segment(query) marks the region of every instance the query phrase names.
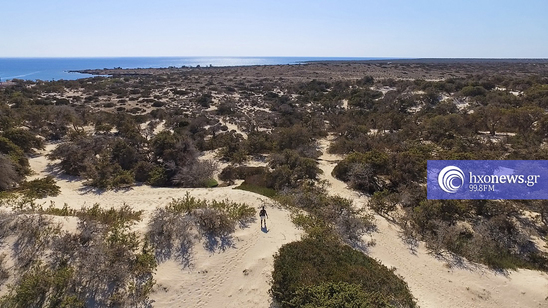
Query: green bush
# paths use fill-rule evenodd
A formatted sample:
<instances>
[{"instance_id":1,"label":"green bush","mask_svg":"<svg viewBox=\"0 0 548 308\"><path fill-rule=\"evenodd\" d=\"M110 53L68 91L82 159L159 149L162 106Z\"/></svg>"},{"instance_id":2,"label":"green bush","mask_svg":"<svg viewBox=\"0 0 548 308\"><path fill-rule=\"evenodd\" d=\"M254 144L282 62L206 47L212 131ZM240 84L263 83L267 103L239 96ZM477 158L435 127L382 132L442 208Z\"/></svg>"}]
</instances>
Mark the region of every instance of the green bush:
<instances>
[{"instance_id":1,"label":"green bush","mask_svg":"<svg viewBox=\"0 0 548 308\"><path fill-rule=\"evenodd\" d=\"M198 199L192 196L187 192L184 198L180 198L174 199L164 208L170 212L181 214L187 214L191 213L191 212L196 209L209 207L207 201Z\"/></svg>"},{"instance_id":2,"label":"green bush","mask_svg":"<svg viewBox=\"0 0 548 308\"><path fill-rule=\"evenodd\" d=\"M73 279L74 271L71 267L67 266L54 269L46 265L39 262L33 266L30 270L24 273L17 284L9 287L9 293L0 299L0 306L6 307L85 307L84 302L73 296L65 294L65 290Z\"/></svg>"},{"instance_id":3,"label":"green bush","mask_svg":"<svg viewBox=\"0 0 548 308\"><path fill-rule=\"evenodd\" d=\"M14 188L18 182L22 180L23 177L16 171L16 167L12 160L6 155L0 153L0 168L2 171L0 174L0 191L8 190Z\"/></svg>"},{"instance_id":4,"label":"green bush","mask_svg":"<svg viewBox=\"0 0 548 308\"><path fill-rule=\"evenodd\" d=\"M353 298L356 302L347 302L348 307L360 307L357 305L369 301L370 307L417 307L406 283L400 278L387 268L368 256L349 247L330 240L308 238L301 241L290 243L282 246L274 258L274 270L272 274L272 283L271 292L275 299L284 307L295 307L291 304L309 305L303 307L315 307L314 305L319 299L330 300L336 303L343 298L343 293L348 295L347 301ZM331 290L328 296L327 290Z\"/></svg>"},{"instance_id":5,"label":"green bush","mask_svg":"<svg viewBox=\"0 0 548 308\"><path fill-rule=\"evenodd\" d=\"M399 201L399 195L396 193L392 193L387 190L379 191L374 193L369 202L369 207L379 214L382 215L387 215L391 212L397 209L397 204Z\"/></svg>"},{"instance_id":6,"label":"green bush","mask_svg":"<svg viewBox=\"0 0 548 308\"><path fill-rule=\"evenodd\" d=\"M24 151L10 140L4 137L0 137L0 155L3 154L10 158L15 168L15 171L21 176L28 175L30 172L30 166L27 158L24 153Z\"/></svg>"},{"instance_id":7,"label":"green bush","mask_svg":"<svg viewBox=\"0 0 548 308\"><path fill-rule=\"evenodd\" d=\"M473 96L471 97L479 96L483 96L488 92L481 86L467 86L463 88L462 88L460 92L462 96Z\"/></svg>"},{"instance_id":8,"label":"green bush","mask_svg":"<svg viewBox=\"0 0 548 308\"><path fill-rule=\"evenodd\" d=\"M50 196L55 196L59 195L60 191L60 187L56 183L56 182L52 176L46 176L46 177L29 181L26 181L20 184L19 190L28 196L32 198L38 198L36 199L44 198Z\"/></svg>"},{"instance_id":9,"label":"green bush","mask_svg":"<svg viewBox=\"0 0 548 308\"><path fill-rule=\"evenodd\" d=\"M350 174L353 164L368 164L372 167L372 172L376 174L385 174L389 169L389 158L387 154L376 150L372 150L364 153L357 152L350 154L337 164L333 170L332 175L341 180L346 181L350 181Z\"/></svg>"},{"instance_id":10,"label":"green bush","mask_svg":"<svg viewBox=\"0 0 548 308\"><path fill-rule=\"evenodd\" d=\"M262 186L255 185L245 182L240 185L234 188L234 189L238 189L248 191L262 195L271 198L273 198L277 196L277 194L276 190Z\"/></svg>"},{"instance_id":11,"label":"green bush","mask_svg":"<svg viewBox=\"0 0 548 308\"><path fill-rule=\"evenodd\" d=\"M382 298L375 298L376 294L370 294L366 292L358 284L351 284L344 282L324 282L317 285L302 287L295 291L295 296L287 303L292 307L315 308L328 308L339 307L343 308L360 307L366 308L369 307L391 307L388 303L384 302Z\"/></svg>"},{"instance_id":12,"label":"green bush","mask_svg":"<svg viewBox=\"0 0 548 308\"><path fill-rule=\"evenodd\" d=\"M0 299L0 307L85 307L87 302L102 307L146 307L150 305L148 297L154 284L153 275L156 265L147 243L141 244L135 232L129 232L125 226L119 224L111 228L105 228L93 220L87 220L93 216L82 216L75 234L61 231L44 215L13 214L13 225L9 229L17 238L18 251L15 270L21 273L7 289L7 293Z\"/></svg>"},{"instance_id":13,"label":"green bush","mask_svg":"<svg viewBox=\"0 0 548 308\"><path fill-rule=\"evenodd\" d=\"M136 221L140 221L143 211L134 211L129 205L125 204L118 209L112 207L109 209L105 209L101 208L99 204L95 203L91 208L84 207L80 210L76 212L76 216L83 220L91 220L96 221L108 226L115 226L124 225L130 222Z\"/></svg>"},{"instance_id":14,"label":"green bush","mask_svg":"<svg viewBox=\"0 0 548 308\"><path fill-rule=\"evenodd\" d=\"M14 129L9 129L0 134L11 141L20 148L26 153L31 153L33 149L44 149L44 141L28 130L24 129L18 129L12 128Z\"/></svg>"},{"instance_id":15,"label":"green bush","mask_svg":"<svg viewBox=\"0 0 548 308\"><path fill-rule=\"evenodd\" d=\"M296 209L298 213L293 215L297 225L303 227L307 233L311 236L324 233L342 240L350 244L363 244L361 239L363 235L374 229L373 215L368 214L362 209L358 210L353 207L352 200L336 196L328 196L325 188L310 184L309 186L305 185L297 189L287 191L277 196L276 199L279 203L290 208ZM304 215L301 211L306 211L308 215Z\"/></svg>"},{"instance_id":16,"label":"green bush","mask_svg":"<svg viewBox=\"0 0 548 308\"><path fill-rule=\"evenodd\" d=\"M148 175L148 179L146 183L152 186L160 187L162 186L166 186L168 181L165 169L161 167L157 166L150 171Z\"/></svg>"},{"instance_id":17,"label":"green bush","mask_svg":"<svg viewBox=\"0 0 548 308\"><path fill-rule=\"evenodd\" d=\"M211 178L211 179L206 180L204 184L205 187L210 188L217 187L219 184L218 183L215 179Z\"/></svg>"}]
</instances>

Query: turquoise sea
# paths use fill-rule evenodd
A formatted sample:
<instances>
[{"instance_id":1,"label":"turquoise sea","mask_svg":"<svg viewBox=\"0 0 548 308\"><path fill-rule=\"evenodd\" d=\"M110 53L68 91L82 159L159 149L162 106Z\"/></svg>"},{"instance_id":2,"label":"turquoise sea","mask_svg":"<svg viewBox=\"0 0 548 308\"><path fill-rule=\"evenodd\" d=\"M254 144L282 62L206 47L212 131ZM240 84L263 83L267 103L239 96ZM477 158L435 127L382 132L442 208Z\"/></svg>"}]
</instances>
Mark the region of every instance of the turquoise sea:
<instances>
[{"instance_id":1,"label":"turquoise sea","mask_svg":"<svg viewBox=\"0 0 548 308\"><path fill-rule=\"evenodd\" d=\"M367 60L388 59L386 58L356 58L334 57L120 57L116 58L0 58L0 81L4 81L13 79L36 80L42 80L46 81L63 79L68 80L90 77L91 75L67 72L73 70L113 68L150 68L192 66L218 66L274 65L297 64L309 61L334 61Z\"/></svg>"}]
</instances>

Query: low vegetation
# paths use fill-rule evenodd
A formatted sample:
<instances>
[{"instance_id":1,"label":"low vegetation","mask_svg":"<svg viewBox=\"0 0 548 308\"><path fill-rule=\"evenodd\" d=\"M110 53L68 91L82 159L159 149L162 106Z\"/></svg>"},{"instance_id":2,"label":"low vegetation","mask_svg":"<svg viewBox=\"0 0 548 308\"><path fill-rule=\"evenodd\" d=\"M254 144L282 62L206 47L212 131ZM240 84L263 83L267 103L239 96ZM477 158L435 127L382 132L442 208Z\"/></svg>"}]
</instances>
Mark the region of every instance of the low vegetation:
<instances>
[{"instance_id":1,"label":"low vegetation","mask_svg":"<svg viewBox=\"0 0 548 308\"><path fill-rule=\"evenodd\" d=\"M331 239L318 238L308 238L282 246L274 259L274 267L271 292L275 299L284 307L346 307L350 305L354 307L417 307L406 283L389 269L362 253Z\"/></svg>"},{"instance_id":2,"label":"low vegetation","mask_svg":"<svg viewBox=\"0 0 548 308\"><path fill-rule=\"evenodd\" d=\"M167 206L155 210L149 223L149 229L146 236L155 249L157 261L163 261L172 257L181 261L184 265L188 265L190 253L195 240L203 239L205 248L209 250L225 249L231 245L231 235L235 230L237 226L244 226L255 219L256 213L255 209L245 204L232 202L227 200L219 201L209 201L197 199L188 194L183 198L172 200Z\"/></svg>"},{"instance_id":3,"label":"low vegetation","mask_svg":"<svg viewBox=\"0 0 548 308\"><path fill-rule=\"evenodd\" d=\"M293 244L300 251L313 251L327 259L341 260L341 267L329 266L320 259L310 260L311 268L300 262L290 248L282 249L276 260L274 296L287 306L339 305L345 297L362 306L414 306L407 290L392 274L349 247L364 249L363 234L374 228L370 215L356 210L348 199L328 196L318 180L321 173L317 163L320 138L334 138L328 152L345 156L332 173L358 191L371 196L370 208L401 225L404 237L424 241L434 253L449 253L501 269L521 268L548 270L548 257L542 243L548 236L548 205L541 201L427 200L425 191L426 163L428 159L548 159L545 146L548 139L548 82L546 61L425 62L311 63L297 66L189 69L141 74L51 82L14 80L10 86L0 88L0 191L2 204L16 211L2 214L0 228L5 236L20 238L15 282L2 300L3 306L146 306L156 262L174 257L186 262L194 242L202 240L207 249L222 249L229 246L231 232L254 216L254 209L228 201L208 202L187 197L155 211L144 241L127 228L142 217L128 206L109 210L94 206L79 211L37 204L34 199L59 194L59 189L52 177L26 181L31 172L28 159L53 141L57 145L49 155L56 176L82 177L87 185L100 189L125 189L137 184L172 187L211 187L243 181L239 188L273 197L294 211L292 220L309 234L305 240ZM49 220L50 215L77 216L80 221L77 234L67 234ZM389 282L394 289L374 291L369 283L347 275L346 269ZM302 273L318 275L312 283L281 273L294 266ZM0 257L0 282L13 273L2 270L7 257ZM105 277L103 282L91 276L94 269ZM109 273L102 264L114 264L118 269ZM346 261L353 260L362 267L352 268ZM218 171L218 159L227 167ZM339 256L332 255L335 250L345 252ZM245 166L251 160L260 164Z\"/></svg>"},{"instance_id":4,"label":"low vegetation","mask_svg":"<svg viewBox=\"0 0 548 308\"><path fill-rule=\"evenodd\" d=\"M128 215L135 219L135 213L126 208L119 211L112 209L106 211L96 207L76 212L80 218L76 232L72 233L62 230L60 225L53 222L52 216L40 213L18 212L0 214L2 240L15 237L12 248L16 266L12 270L15 279L13 283L7 286L8 292L0 300L0 307L84 307L89 305L147 307L151 304L148 298L154 284L153 275L156 265L153 251L147 243L140 240L135 232L130 231L128 221L120 218ZM4 278L8 272L3 272Z\"/></svg>"}]
</instances>

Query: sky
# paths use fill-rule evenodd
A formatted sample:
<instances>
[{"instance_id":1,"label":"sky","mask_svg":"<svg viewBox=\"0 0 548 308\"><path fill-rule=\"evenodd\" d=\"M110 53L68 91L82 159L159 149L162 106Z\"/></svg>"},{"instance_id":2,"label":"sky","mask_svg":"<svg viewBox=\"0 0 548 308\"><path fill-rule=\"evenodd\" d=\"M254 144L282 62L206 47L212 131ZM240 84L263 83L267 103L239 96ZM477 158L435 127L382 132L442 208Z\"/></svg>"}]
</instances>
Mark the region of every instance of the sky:
<instances>
[{"instance_id":1,"label":"sky","mask_svg":"<svg viewBox=\"0 0 548 308\"><path fill-rule=\"evenodd\" d=\"M332 57L483 58L548 58L548 0L453 0L340 0L336 1L310 0L202 0L198 1L172 0L48 0L3 0L0 4L0 57L110 57L155 56L261 56Z\"/></svg>"}]
</instances>

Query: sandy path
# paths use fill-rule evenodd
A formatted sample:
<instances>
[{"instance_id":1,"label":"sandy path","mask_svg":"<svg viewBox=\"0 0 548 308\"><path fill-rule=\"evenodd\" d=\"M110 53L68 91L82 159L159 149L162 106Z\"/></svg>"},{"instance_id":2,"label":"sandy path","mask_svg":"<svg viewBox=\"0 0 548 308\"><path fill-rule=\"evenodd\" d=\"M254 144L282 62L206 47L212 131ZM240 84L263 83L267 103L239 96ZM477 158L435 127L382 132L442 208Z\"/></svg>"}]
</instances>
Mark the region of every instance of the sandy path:
<instances>
[{"instance_id":1,"label":"sandy path","mask_svg":"<svg viewBox=\"0 0 548 308\"><path fill-rule=\"evenodd\" d=\"M438 259L427 251L422 242L418 246L414 252L400 239L399 234L400 228L380 216L375 215L378 231L371 236L376 242L375 246L369 248L369 255L389 267L395 267L397 273L407 282L412 293L417 299L418 304L423 308L436 307L488 307L499 308L506 307L510 308L519 307L548 307L548 275L538 271L524 270L512 271L505 275L493 271L482 265L465 262L460 267L454 266L449 268L446 261ZM353 199L355 204L362 207L368 203L367 197L361 196L355 192L348 189L346 184L334 178L331 173L336 164L336 156L328 154L323 151L323 155L319 159L320 167L325 173L320 177L326 180L331 184L329 188L330 193ZM320 141L320 147L324 151L328 147L329 141L325 139ZM369 235L366 240L371 240Z\"/></svg>"},{"instance_id":2,"label":"sandy path","mask_svg":"<svg viewBox=\"0 0 548 308\"><path fill-rule=\"evenodd\" d=\"M193 265L188 268L182 268L180 264L173 261L163 263L159 266L156 277L158 291L151 298L156 301L154 307L271 307L272 301L268 294L273 266L273 256L283 244L300 239L299 233L289 220L285 211L273 208L269 208L269 231L262 231L258 223L253 224L250 228L239 230L234 234L234 247L222 252L208 252L199 243L195 247Z\"/></svg>"},{"instance_id":3,"label":"sandy path","mask_svg":"<svg viewBox=\"0 0 548 308\"><path fill-rule=\"evenodd\" d=\"M155 277L157 284L151 297L154 307L269 307L273 306L269 293L271 274L273 267L273 256L283 244L300 239L302 232L291 223L288 211L268 205L268 230L261 229L258 220L243 229L238 229L233 235L232 246L224 250L210 251L205 249L202 242L198 242L194 245L190 266L184 266L173 259L159 264ZM80 208L98 203L105 208L113 207L117 208L126 203L136 210L143 210L145 214L143 220L133 227L143 234L147 229L147 224L154 209L167 205L174 198L182 198L188 193L197 198L211 200L219 200L228 199L235 202L243 202L258 209L264 204L267 198L253 193L226 187L194 189L154 188L144 185L125 190L103 192L90 190L77 178L62 176L55 178L62 191L58 197L50 197L37 201L47 206L53 201L56 207L62 207L66 202L70 208ZM52 173L49 163L44 156L40 155L29 160L31 167L36 173L32 178L42 177ZM49 144L43 154L52 150L56 146ZM71 220L70 229L74 229L76 222Z\"/></svg>"}]
</instances>

